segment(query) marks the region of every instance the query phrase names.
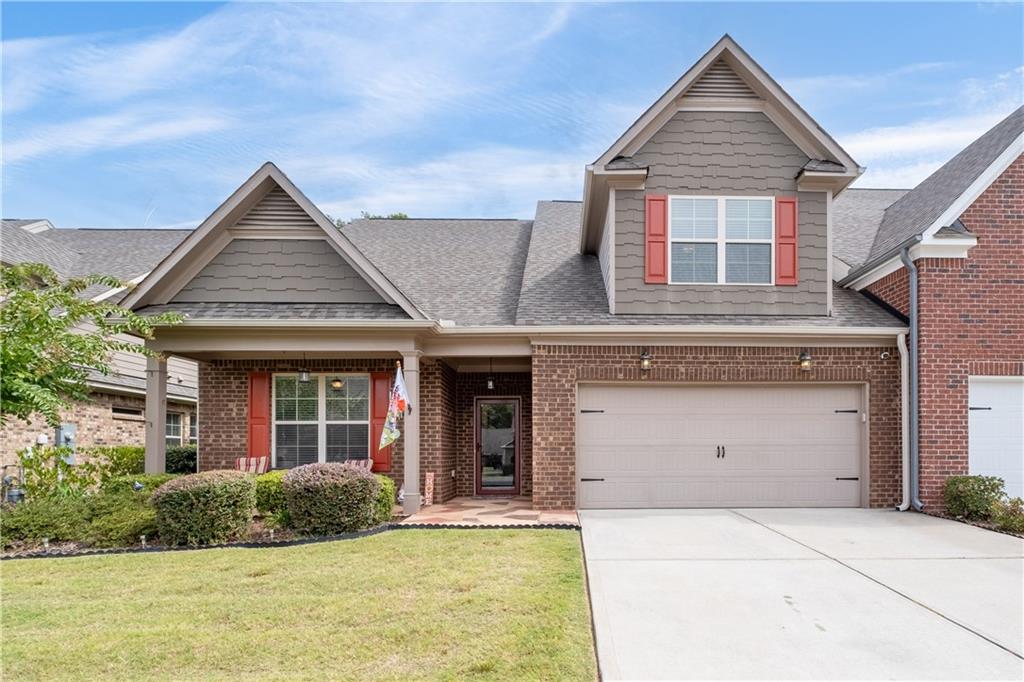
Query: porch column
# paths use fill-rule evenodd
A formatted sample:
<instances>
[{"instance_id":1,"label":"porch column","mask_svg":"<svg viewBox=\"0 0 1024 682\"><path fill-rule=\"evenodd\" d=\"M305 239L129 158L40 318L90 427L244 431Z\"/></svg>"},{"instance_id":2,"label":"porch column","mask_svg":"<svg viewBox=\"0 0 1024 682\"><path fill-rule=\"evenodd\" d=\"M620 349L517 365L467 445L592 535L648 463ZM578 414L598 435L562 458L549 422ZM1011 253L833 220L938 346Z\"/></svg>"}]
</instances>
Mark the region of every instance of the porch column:
<instances>
[{"instance_id":1,"label":"porch column","mask_svg":"<svg viewBox=\"0 0 1024 682\"><path fill-rule=\"evenodd\" d=\"M403 372L411 408L406 413L402 433L404 448L404 497L403 510L406 515L414 514L420 510L420 487L419 416L423 408L419 401L419 371L420 351L403 352Z\"/></svg>"},{"instance_id":2,"label":"porch column","mask_svg":"<svg viewBox=\"0 0 1024 682\"><path fill-rule=\"evenodd\" d=\"M148 474L165 472L166 457L167 363L165 357L147 357L146 364L145 444L145 454L144 471Z\"/></svg>"}]
</instances>

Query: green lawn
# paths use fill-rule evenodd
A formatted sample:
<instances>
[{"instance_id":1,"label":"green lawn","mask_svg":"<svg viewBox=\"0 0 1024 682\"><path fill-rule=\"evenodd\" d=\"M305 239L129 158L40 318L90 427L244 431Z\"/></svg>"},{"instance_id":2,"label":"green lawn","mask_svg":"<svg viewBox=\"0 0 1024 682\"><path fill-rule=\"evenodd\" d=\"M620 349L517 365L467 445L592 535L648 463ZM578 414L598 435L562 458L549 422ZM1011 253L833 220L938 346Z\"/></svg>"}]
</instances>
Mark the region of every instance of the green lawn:
<instances>
[{"instance_id":1,"label":"green lawn","mask_svg":"<svg viewBox=\"0 0 1024 682\"><path fill-rule=\"evenodd\" d=\"M187 552L2 562L2 670L4 679L76 678L105 679L314 678L355 679L531 679L594 680L596 669L578 533L555 530L438 530L393 531L362 539L276 549L218 549Z\"/></svg>"}]
</instances>

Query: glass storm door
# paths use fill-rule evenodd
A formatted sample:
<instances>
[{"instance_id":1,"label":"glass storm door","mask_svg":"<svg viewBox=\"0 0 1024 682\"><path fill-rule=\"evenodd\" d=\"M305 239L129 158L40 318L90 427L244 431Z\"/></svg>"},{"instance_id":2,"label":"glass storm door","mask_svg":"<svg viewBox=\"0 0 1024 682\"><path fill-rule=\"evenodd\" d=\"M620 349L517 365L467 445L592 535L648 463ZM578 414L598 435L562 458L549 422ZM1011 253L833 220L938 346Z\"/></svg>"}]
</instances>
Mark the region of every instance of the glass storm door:
<instances>
[{"instance_id":1,"label":"glass storm door","mask_svg":"<svg viewBox=\"0 0 1024 682\"><path fill-rule=\"evenodd\" d=\"M476 494L496 494L513 495L519 493L519 471L520 467L519 438L519 400L515 398L503 399L477 399L476 404L476 451L477 455L476 470Z\"/></svg>"}]
</instances>

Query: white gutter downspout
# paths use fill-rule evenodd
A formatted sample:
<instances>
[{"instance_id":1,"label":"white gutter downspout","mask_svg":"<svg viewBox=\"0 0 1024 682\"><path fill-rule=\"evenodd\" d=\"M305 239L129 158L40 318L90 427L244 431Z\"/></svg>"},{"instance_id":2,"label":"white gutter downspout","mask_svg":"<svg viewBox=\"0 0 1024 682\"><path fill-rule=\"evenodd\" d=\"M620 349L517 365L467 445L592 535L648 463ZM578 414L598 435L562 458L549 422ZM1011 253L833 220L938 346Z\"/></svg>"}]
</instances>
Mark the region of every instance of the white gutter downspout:
<instances>
[{"instance_id":1,"label":"white gutter downspout","mask_svg":"<svg viewBox=\"0 0 1024 682\"><path fill-rule=\"evenodd\" d=\"M902 492L901 501L897 508L898 511L905 511L911 507L910 483L909 407L909 357L905 332L897 335L897 344L900 357L901 369L901 452Z\"/></svg>"}]
</instances>

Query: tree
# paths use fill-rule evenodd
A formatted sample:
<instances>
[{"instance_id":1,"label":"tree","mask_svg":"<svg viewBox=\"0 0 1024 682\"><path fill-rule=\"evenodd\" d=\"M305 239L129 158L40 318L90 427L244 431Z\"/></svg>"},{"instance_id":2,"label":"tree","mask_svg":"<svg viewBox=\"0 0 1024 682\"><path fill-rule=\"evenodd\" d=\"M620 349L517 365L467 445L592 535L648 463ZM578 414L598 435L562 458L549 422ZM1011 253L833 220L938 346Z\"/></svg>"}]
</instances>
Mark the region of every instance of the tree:
<instances>
[{"instance_id":1,"label":"tree","mask_svg":"<svg viewBox=\"0 0 1024 682\"><path fill-rule=\"evenodd\" d=\"M366 211L360 211L360 218L364 220L409 220L409 215L403 212L396 212L385 215L379 214L373 214ZM346 221L342 219L334 219L328 216L338 228L343 228L351 221Z\"/></svg>"},{"instance_id":2,"label":"tree","mask_svg":"<svg viewBox=\"0 0 1024 682\"><path fill-rule=\"evenodd\" d=\"M116 350L151 355L155 353L136 342L117 338L120 334L131 333L152 339L155 326L180 322L180 315L169 313L143 317L108 301L95 301L81 295L89 287L95 285L117 288L130 286L114 277L95 274L61 281L51 268L42 264L26 263L0 269L0 425L13 416L27 421L39 414L52 426L60 424L60 411L76 401L88 398L89 390L87 383L90 369L105 375L110 373L111 356Z\"/></svg>"}]
</instances>

